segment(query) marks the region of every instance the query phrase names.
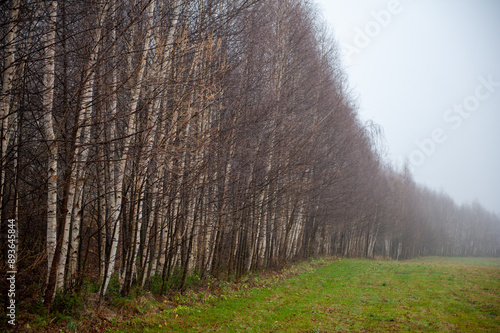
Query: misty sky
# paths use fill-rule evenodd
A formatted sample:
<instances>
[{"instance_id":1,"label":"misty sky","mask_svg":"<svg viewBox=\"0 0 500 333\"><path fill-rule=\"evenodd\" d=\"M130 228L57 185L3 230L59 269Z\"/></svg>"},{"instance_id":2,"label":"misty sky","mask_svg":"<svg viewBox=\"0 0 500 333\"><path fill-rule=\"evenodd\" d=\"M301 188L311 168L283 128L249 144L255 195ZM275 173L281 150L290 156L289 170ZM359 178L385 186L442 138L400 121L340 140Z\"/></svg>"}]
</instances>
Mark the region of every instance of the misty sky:
<instances>
[{"instance_id":1,"label":"misty sky","mask_svg":"<svg viewBox=\"0 0 500 333\"><path fill-rule=\"evenodd\" d=\"M372 120L383 127L389 161L400 164L407 158L412 168L415 180L431 188L448 193L460 204L478 200L486 209L500 213L500 0L315 0L341 46L343 63L353 95L357 98L361 120Z\"/></svg>"}]
</instances>

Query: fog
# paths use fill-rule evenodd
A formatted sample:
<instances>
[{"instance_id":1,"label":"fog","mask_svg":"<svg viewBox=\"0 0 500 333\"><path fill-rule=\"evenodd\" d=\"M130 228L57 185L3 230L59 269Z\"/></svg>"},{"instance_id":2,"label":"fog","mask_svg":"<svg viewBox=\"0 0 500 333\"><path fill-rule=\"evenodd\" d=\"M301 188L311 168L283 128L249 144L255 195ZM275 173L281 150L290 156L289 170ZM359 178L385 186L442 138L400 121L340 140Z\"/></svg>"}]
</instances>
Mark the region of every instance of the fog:
<instances>
[{"instance_id":1,"label":"fog","mask_svg":"<svg viewBox=\"0 0 500 333\"><path fill-rule=\"evenodd\" d=\"M500 1L490 0L469 1L465 0L376 0L316 0L321 13L327 21L341 47L343 64L352 94L358 102L360 118L364 121L372 120L383 128L388 161L400 166L407 160L417 182L450 195L458 203L469 203L476 200L489 210L500 213L500 55Z\"/></svg>"}]
</instances>

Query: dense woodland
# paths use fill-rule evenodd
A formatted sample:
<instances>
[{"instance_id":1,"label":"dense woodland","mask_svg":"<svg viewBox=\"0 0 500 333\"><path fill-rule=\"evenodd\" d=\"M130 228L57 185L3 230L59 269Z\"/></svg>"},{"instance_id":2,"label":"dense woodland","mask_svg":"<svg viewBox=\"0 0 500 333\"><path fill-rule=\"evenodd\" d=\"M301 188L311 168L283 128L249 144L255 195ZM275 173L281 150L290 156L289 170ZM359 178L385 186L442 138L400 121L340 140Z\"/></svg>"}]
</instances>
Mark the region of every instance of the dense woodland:
<instances>
[{"instance_id":1,"label":"dense woodland","mask_svg":"<svg viewBox=\"0 0 500 333\"><path fill-rule=\"evenodd\" d=\"M477 204L459 206L448 196L416 184L407 168L399 170L384 161L381 130L374 124L360 122L342 70L336 42L323 23L313 2L304 0L51 0L39 1L13 0L0 3L1 69L1 169L0 188L2 245L6 241L8 219L15 219L18 227L17 300L42 298L50 305L56 292L78 291L84 283L96 283L101 300L109 291L110 282L119 285L119 293L126 296L136 285L147 289L160 283L159 294L170 288L184 289L189 277L239 278L250 271L281 266L293 260L322 255L402 259L425 255L500 256L500 218ZM2 246L1 272L7 271L6 247Z\"/></svg>"}]
</instances>

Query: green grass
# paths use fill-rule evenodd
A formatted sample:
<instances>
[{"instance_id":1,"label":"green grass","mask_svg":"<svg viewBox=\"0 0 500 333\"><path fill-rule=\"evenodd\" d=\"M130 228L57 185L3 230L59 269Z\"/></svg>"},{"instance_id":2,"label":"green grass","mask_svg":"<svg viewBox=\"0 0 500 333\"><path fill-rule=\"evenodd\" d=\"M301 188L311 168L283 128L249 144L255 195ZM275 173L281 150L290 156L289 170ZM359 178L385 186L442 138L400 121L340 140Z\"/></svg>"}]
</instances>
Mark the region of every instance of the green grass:
<instances>
[{"instance_id":1,"label":"green grass","mask_svg":"<svg viewBox=\"0 0 500 333\"><path fill-rule=\"evenodd\" d=\"M120 327L118 331L170 332L410 332L500 332L500 259L478 258L443 258L433 257L400 262L350 259L324 262L320 265L302 264L299 275L284 277L275 277L273 282L259 288L245 288L228 296L219 296L206 302L200 301L191 306L181 305L164 311L160 314L137 318Z\"/></svg>"}]
</instances>

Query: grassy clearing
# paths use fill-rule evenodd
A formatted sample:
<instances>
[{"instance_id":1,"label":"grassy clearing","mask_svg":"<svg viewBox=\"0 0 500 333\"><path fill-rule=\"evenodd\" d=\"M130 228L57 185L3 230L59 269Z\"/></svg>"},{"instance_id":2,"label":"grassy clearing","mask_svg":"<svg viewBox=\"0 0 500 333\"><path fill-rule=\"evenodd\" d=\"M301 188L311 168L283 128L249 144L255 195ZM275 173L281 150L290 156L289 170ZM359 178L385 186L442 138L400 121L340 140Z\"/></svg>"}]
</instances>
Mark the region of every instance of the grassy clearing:
<instances>
[{"instance_id":1,"label":"grassy clearing","mask_svg":"<svg viewBox=\"0 0 500 333\"><path fill-rule=\"evenodd\" d=\"M173 308L163 310L161 314L152 315L128 321L119 331L170 332L343 332L364 331L373 332L404 331L445 332L449 331L472 332L500 332L500 259L466 258L437 258L432 257L403 262L359 260L353 259L304 264L293 269L302 272L297 275L270 278L260 288L246 288L244 282L239 291L216 297L191 296L195 302L191 305L180 304Z\"/></svg>"}]
</instances>

